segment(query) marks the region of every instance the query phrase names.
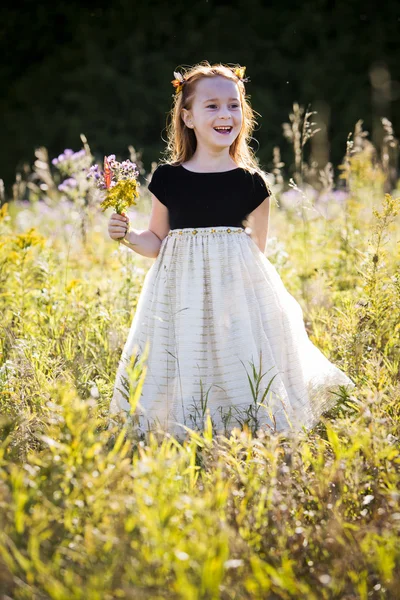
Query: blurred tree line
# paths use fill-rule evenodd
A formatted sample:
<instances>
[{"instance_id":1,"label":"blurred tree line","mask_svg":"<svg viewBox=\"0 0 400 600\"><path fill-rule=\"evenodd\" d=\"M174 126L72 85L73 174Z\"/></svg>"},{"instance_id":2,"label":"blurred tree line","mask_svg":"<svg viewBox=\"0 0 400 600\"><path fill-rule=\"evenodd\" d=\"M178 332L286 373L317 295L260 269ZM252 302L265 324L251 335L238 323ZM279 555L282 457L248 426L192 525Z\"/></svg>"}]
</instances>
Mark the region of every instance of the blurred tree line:
<instances>
[{"instance_id":1,"label":"blurred tree line","mask_svg":"<svg viewBox=\"0 0 400 600\"><path fill-rule=\"evenodd\" d=\"M288 170L292 162L292 150L282 135L282 123L287 121L294 101L317 112L313 120L326 123L326 157L336 165L345 152L347 136L358 119L362 119L374 142L379 144L382 135L380 117L385 116L391 120L396 134L400 126L399 41L400 14L397 2L371 3L359 0L332 2L325 0L285 1L273 4L257 0L236 1L204 0L191 3L183 2L166 3L159 0L132 3L127 0L82 4L74 0L42 4L28 0L20 7L4 3L0 9L0 45L2 60L0 65L1 157L0 175L9 191L17 170L26 162L33 163L35 148L45 145L53 157L67 147L77 150L81 147L80 132L85 134L94 153L100 157L107 153L128 157L128 144L142 152L146 168L159 159L164 146L166 118L171 106L173 71L206 59L211 62L238 63L247 67L246 74L251 80L246 87L252 106L260 115L253 145L265 170L271 169L273 147L279 145Z\"/></svg>"}]
</instances>

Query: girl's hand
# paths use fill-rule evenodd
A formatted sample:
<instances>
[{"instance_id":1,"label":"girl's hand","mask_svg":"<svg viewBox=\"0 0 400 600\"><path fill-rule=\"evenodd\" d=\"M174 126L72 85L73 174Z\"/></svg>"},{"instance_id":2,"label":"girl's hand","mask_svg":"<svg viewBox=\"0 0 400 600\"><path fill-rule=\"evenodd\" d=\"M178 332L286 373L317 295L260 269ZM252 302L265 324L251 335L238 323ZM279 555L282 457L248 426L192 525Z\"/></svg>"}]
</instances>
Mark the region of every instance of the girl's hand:
<instances>
[{"instance_id":1,"label":"girl's hand","mask_svg":"<svg viewBox=\"0 0 400 600\"><path fill-rule=\"evenodd\" d=\"M111 216L108 226L108 232L111 239L115 240L122 239L126 234L129 228L129 220L128 216L124 213L120 214L114 212Z\"/></svg>"}]
</instances>

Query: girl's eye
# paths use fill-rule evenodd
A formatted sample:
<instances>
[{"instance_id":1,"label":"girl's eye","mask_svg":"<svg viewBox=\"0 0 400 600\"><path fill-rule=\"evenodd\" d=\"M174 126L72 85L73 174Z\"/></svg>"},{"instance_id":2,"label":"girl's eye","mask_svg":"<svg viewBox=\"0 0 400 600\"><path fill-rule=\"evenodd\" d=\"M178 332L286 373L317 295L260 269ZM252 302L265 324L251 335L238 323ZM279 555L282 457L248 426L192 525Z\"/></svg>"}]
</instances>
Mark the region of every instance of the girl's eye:
<instances>
[{"instance_id":1,"label":"girl's eye","mask_svg":"<svg viewBox=\"0 0 400 600\"><path fill-rule=\"evenodd\" d=\"M213 104L212 105L208 105L207 108L212 107L217 105ZM238 104L234 104L231 106L235 107L239 107L239 106Z\"/></svg>"}]
</instances>

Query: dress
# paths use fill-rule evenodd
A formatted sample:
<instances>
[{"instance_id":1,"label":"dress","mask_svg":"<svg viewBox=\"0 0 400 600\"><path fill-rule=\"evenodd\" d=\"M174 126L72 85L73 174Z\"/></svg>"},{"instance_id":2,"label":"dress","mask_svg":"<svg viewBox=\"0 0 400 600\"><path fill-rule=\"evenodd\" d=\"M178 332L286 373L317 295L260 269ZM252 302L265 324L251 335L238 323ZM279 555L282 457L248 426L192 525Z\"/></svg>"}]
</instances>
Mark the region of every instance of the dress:
<instances>
[{"instance_id":1,"label":"dress","mask_svg":"<svg viewBox=\"0 0 400 600\"><path fill-rule=\"evenodd\" d=\"M327 359L308 337L300 304L286 289L276 269L244 229L243 221L271 192L261 176L239 167L230 171L198 173L184 167L165 163L157 166L148 189L168 208L170 231L162 241L158 256L146 274L131 327L119 363L109 413L129 412L127 362L140 358L148 340L145 380L132 422L139 433L157 429L183 439L187 433L182 424L197 431L203 429L208 408L214 432L228 435L231 430L246 423L253 432L262 427L268 431L294 431L313 428L323 413L337 402L339 385L351 390L355 385L347 375Z\"/></svg>"}]
</instances>

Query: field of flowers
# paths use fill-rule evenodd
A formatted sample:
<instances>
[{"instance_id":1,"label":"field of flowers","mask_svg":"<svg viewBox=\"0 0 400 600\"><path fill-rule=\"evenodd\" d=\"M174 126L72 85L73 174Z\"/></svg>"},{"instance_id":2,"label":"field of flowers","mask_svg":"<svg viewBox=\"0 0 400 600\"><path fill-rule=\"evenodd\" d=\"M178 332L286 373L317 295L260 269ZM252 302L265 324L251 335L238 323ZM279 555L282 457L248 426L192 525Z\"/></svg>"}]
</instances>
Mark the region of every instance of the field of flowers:
<instances>
[{"instance_id":1,"label":"field of flowers","mask_svg":"<svg viewBox=\"0 0 400 600\"><path fill-rule=\"evenodd\" d=\"M36 161L31 172L16 176L14 199L0 206L0 597L6 599L226 599L395 599L400 597L400 451L400 183L386 159L360 133L359 124L352 144L348 144L337 183L330 167L320 173L300 157L291 176L285 178L277 151L271 183L278 203L272 206L267 255L278 270L286 286L302 305L309 338L357 383L354 392L323 417L315 430L293 436L237 427L228 437L214 435L208 418L203 432L190 431L183 442L170 437L136 440L126 421L109 428L108 409L117 367L145 274L153 261L108 238L107 214L102 213L86 173L94 160L84 135L82 151L67 150L53 162L44 147L36 150ZM128 210L132 228L147 229L151 195L142 183L137 205ZM131 371L133 391L140 389L141 373ZM130 157L145 175L140 156L130 147Z\"/></svg>"}]
</instances>

